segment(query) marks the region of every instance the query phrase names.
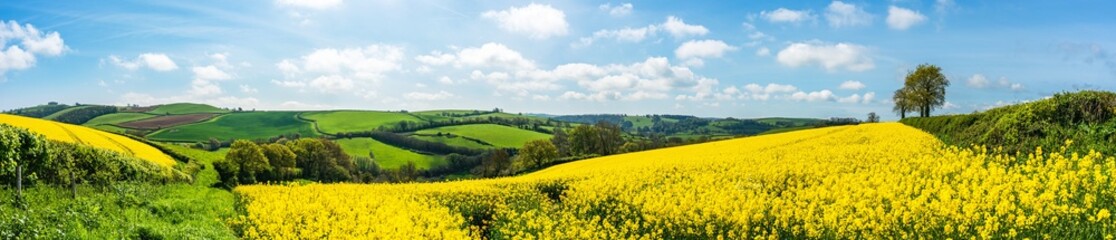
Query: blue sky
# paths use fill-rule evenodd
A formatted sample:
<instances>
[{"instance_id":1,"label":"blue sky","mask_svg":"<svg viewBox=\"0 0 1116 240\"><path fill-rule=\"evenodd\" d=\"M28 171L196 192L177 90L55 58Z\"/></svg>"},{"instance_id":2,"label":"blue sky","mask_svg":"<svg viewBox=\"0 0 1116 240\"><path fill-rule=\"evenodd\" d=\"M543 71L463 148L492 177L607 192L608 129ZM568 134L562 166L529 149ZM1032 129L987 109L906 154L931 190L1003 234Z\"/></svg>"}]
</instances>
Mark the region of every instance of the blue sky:
<instances>
[{"instance_id":1,"label":"blue sky","mask_svg":"<svg viewBox=\"0 0 1116 240\"><path fill-rule=\"evenodd\" d=\"M890 97L906 73L922 62L940 66L951 81L943 113L966 113L1009 103L1039 99L1058 92L1085 89L1112 90L1116 85L1116 41L1114 3L1107 1L743 1L717 2L537 1L443 1L263 0L259 1L0 1L0 97L0 109L18 108L47 102L149 105L174 102L202 102L219 106L265 109L490 109L497 106L511 112L566 114L599 113L664 113L719 117L805 117L862 116L874 111L892 120Z\"/></svg>"}]
</instances>

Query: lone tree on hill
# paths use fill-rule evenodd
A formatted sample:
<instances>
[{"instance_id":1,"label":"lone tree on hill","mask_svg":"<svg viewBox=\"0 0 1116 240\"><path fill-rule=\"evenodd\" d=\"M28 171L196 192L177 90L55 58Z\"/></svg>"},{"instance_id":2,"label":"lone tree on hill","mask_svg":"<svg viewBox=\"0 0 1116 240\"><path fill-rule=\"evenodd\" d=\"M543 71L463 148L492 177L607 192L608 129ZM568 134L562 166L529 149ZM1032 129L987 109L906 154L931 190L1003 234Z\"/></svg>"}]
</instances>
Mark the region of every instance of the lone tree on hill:
<instances>
[{"instance_id":1,"label":"lone tree on hill","mask_svg":"<svg viewBox=\"0 0 1116 240\"><path fill-rule=\"evenodd\" d=\"M917 111L920 117L929 117L932 110L942 107L945 103L945 88L949 86L950 82L941 72L941 68L930 64L921 64L912 72L907 75L902 89L897 90L893 99L896 103L895 110L900 113L901 117L905 117L905 112Z\"/></svg>"}]
</instances>

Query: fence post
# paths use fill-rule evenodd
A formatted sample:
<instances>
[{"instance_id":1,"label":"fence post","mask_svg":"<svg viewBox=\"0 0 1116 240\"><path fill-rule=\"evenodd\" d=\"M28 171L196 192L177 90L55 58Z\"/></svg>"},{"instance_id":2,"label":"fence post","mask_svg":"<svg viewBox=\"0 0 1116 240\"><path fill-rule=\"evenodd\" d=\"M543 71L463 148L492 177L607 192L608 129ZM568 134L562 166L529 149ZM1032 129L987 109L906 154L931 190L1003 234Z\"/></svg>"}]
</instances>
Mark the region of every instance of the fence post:
<instances>
[{"instance_id":1,"label":"fence post","mask_svg":"<svg viewBox=\"0 0 1116 240\"><path fill-rule=\"evenodd\" d=\"M71 184L70 182L71 188L72 198L75 199L77 194L76 185L77 180L74 177L74 172L72 171L69 172L70 176Z\"/></svg>"},{"instance_id":2,"label":"fence post","mask_svg":"<svg viewBox=\"0 0 1116 240\"><path fill-rule=\"evenodd\" d=\"M22 166L17 164L16 169L16 188L17 186L16 198L17 202L22 202Z\"/></svg>"}]
</instances>

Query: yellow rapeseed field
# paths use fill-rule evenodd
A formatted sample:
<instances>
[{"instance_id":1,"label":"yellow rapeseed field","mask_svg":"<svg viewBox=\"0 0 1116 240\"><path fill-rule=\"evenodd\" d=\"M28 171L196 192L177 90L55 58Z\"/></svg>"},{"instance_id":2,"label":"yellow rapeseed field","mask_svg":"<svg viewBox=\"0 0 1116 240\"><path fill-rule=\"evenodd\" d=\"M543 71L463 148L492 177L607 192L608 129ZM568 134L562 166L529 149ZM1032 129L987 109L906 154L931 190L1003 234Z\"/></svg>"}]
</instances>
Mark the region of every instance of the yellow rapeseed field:
<instances>
[{"instance_id":1,"label":"yellow rapeseed field","mask_svg":"<svg viewBox=\"0 0 1116 240\"><path fill-rule=\"evenodd\" d=\"M127 137L82 126L56 122L52 121L7 114L0 114L0 123L25 128L44 135L48 139L58 141L84 144L118 152L156 163L163 166L170 167L177 163L173 158L154 147Z\"/></svg>"},{"instance_id":2,"label":"yellow rapeseed field","mask_svg":"<svg viewBox=\"0 0 1116 240\"><path fill-rule=\"evenodd\" d=\"M236 188L239 216L229 220L234 229L250 239L679 239L890 238L973 239L1002 238L1061 239L1112 239L1116 226L1111 212L1116 211L1115 159L1093 152L1080 154L1042 149L1021 156L998 154L994 149L949 147L924 132L896 123L883 123L815 129L604 157L560 165L524 176L497 179L415 184L322 184L274 186L243 186Z\"/></svg>"}]
</instances>

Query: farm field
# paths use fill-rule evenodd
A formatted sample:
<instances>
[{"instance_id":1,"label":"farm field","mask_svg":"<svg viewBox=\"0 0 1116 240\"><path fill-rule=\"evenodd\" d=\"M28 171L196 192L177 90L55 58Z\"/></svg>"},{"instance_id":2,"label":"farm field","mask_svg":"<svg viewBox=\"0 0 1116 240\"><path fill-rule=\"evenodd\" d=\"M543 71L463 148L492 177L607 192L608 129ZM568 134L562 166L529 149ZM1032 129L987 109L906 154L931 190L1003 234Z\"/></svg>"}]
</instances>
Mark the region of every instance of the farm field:
<instances>
[{"instance_id":1,"label":"farm field","mask_svg":"<svg viewBox=\"0 0 1116 240\"><path fill-rule=\"evenodd\" d=\"M417 153L380 142L370 138L355 138L351 139L341 139L336 141L349 156L368 156L371 151L375 156L375 161L379 164L381 168L390 169L394 169L404 165L409 161L414 162L417 168L422 169L426 169L435 166L445 164L444 156L426 155Z\"/></svg>"},{"instance_id":2,"label":"farm field","mask_svg":"<svg viewBox=\"0 0 1116 240\"><path fill-rule=\"evenodd\" d=\"M385 238L435 238L442 239L503 238L607 239L624 238L724 238L728 239L773 238L956 238L978 237L1041 238L1048 235L1075 238L1103 238L1116 229L1111 213L1116 210L1116 199L1109 187L1116 183L1116 159L1093 152L1084 154L1038 149L1029 157L1018 159L982 149L966 149L946 146L929 134L897 123L885 123L806 130L604 157L559 165L523 176L498 179L392 185L314 184L303 186L243 186L234 190L246 212L230 222L249 239L292 238L345 238L372 235Z\"/></svg>"},{"instance_id":3,"label":"farm field","mask_svg":"<svg viewBox=\"0 0 1116 240\"><path fill-rule=\"evenodd\" d=\"M114 113L112 114L108 114L96 117L85 123L82 125L88 126L109 125L114 125L134 121L155 117L158 115L147 114L145 113Z\"/></svg>"},{"instance_id":4,"label":"farm field","mask_svg":"<svg viewBox=\"0 0 1116 240\"><path fill-rule=\"evenodd\" d=\"M88 105L84 106L76 106L63 109L47 116L43 117L43 119L53 120L61 116L70 112L71 112L85 108L93 107L95 106L91 106Z\"/></svg>"},{"instance_id":5,"label":"farm field","mask_svg":"<svg viewBox=\"0 0 1116 240\"><path fill-rule=\"evenodd\" d=\"M333 134L341 132L372 131L381 126L393 126L389 124L405 121L422 122L424 121L406 113L373 111L330 111L328 112L309 112L302 115L303 118L309 119L315 121L319 129L323 132Z\"/></svg>"},{"instance_id":6,"label":"farm field","mask_svg":"<svg viewBox=\"0 0 1116 240\"><path fill-rule=\"evenodd\" d=\"M157 106L155 109L148 111L148 113L163 115L187 114L196 113L225 113L229 111L212 106L204 104L186 103L176 103L174 104L169 104Z\"/></svg>"},{"instance_id":7,"label":"farm field","mask_svg":"<svg viewBox=\"0 0 1116 240\"><path fill-rule=\"evenodd\" d=\"M444 143L448 145L455 146L478 149L489 149L495 147L493 146L485 145L465 138L460 136L446 136L424 135L412 135L412 137L422 140Z\"/></svg>"},{"instance_id":8,"label":"farm field","mask_svg":"<svg viewBox=\"0 0 1116 240\"><path fill-rule=\"evenodd\" d=\"M55 122L47 120L4 114L0 114L0 123L28 129L32 131L43 135L48 139L58 141L83 144L117 152L152 162L166 167L170 167L176 164L175 160L158 149L146 144L127 137L98 130L83 126Z\"/></svg>"},{"instance_id":9,"label":"farm field","mask_svg":"<svg viewBox=\"0 0 1116 240\"><path fill-rule=\"evenodd\" d=\"M200 122L218 116L217 114L209 113L191 113L193 114L170 115L160 116L125 122L116 125L127 128L148 130L159 129L176 126Z\"/></svg>"},{"instance_id":10,"label":"farm field","mask_svg":"<svg viewBox=\"0 0 1116 240\"><path fill-rule=\"evenodd\" d=\"M224 140L231 139L248 139L267 138L296 133L304 137L317 136L310 123L295 118L298 112L240 112L225 114L204 122L174 127L157 131L147 136L149 139L161 141L182 142L196 142L207 141L210 137Z\"/></svg>"},{"instance_id":11,"label":"farm field","mask_svg":"<svg viewBox=\"0 0 1116 240\"><path fill-rule=\"evenodd\" d=\"M420 130L415 133L428 135L440 133L451 133L455 135L464 136L480 140L498 147L516 148L522 147L524 143L534 140L543 139L547 139L551 135L517 128L494 124L475 124L471 125L451 126Z\"/></svg>"}]
</instances>

